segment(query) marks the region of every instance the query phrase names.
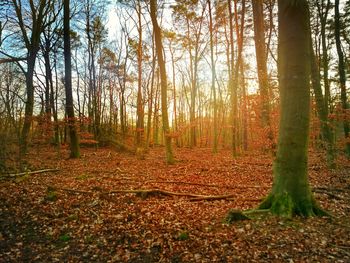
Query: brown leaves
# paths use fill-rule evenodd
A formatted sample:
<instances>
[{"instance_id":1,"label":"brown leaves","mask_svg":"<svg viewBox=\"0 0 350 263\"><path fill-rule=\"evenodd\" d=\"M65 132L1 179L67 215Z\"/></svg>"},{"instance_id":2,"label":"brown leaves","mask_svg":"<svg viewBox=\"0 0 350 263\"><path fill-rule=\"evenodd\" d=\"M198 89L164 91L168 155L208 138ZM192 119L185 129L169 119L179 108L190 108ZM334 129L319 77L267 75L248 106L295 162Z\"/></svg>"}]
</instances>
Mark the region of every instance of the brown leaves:
<instances>
[{"instance_id":1,"label":"brown leaves","mask_svg":"<svg viewBox=\"0 0 350 263\"><path fill-rule=\"evenodd\" d=\"M0 253L5 261L40 261L155 262L162 261L166 262L265 261L349 261L349 202L349 189L344 187L349 184L349 167L329 172L315 153L311 153L310 173L312 185L340 197L339 201L320 191L316 196L323 206L339 217L331 221L325 218L283 220L263 214L257 215L251 221L239 221L227 226L223 221L229 210L254 208L268 192L272 182L272 161L268 156L254 155L241 156L233 161L228 150L213 156L210 149L177 149L180 161L169 167L163 162L163 148L152 149L143 161L132 155L117 153L110 149L100 149L96 150L85 148L79 160L57 159L54 153L46 149L28 157L34 167L59 167L59 172L34 174L19 183L4 180L0 188ZM218 200L190 202L190 198L212 197L220 195L227 198ZM142 197L134 194L140 190L145 191L153 189L155 194ZM48 200L47 195L55 192L55 198ZM330 189L340 189L344 190L338 193ZM63 158L69 152L63 149ZM183 194L197 195L189 198Z\"/></svg>"}]
</instances>

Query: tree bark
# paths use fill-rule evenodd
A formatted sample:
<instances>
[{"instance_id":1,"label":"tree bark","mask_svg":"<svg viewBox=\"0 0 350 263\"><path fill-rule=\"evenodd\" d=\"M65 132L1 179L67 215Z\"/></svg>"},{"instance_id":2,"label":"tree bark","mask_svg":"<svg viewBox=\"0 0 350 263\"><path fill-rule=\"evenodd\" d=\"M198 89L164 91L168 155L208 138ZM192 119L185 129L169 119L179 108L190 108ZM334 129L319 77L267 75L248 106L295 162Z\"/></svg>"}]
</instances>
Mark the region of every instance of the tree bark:
<instances>
[{"instance_id":1,"label":"tree bark","mask_svg":"<svg viewBox=\"0 0 350 263\"><path fill-rule=\"evenodd\" d=\"M29 55L27 61L27 67L28 65L27 71L25 75L26 83L26 89L27 99L25 105L25 116L20 141L20 154L22 155L28 152L28 146L29 134L32 121L34 102L34 91L33 78L37 51L31 51L33 52L29 52Z\"/></svg>"},{"instance_id":2,"label":"tree bark","mask_svg":"<svg viewBox=\"0 0 350 263\"><path fill-rule=\"evenodd\" d=\"M329 70L329 60L327 48L326 35L326 27L328 15L330 7L330 0L327 0L326 6L324 6L324 4L323 0L321 1L316 1L319 15L320 16L321 36L322 54L323 76L323 81L325 92L324 100L326 112L327 116L329 112L330 100L330 89L328 72Z\"/></svg>"},{"instance_id":3,"label":"tree bark","mask_svg":"<svg viewBox=\"0 0 350 263\"><path fill-rule=\"evenodd\" d=\"M254 36L256 56L258 77L260 94L261 99L262 119L261 117L263 127L269 128L270 124L270 116L269 93L269 86L268 79L266 53L265 40L265 36L263 6L263 0L253 0L252 3L253 8L254 24Z\"/></svg>"},{"instance_id":4,"label":"tree bark","mask_svg":"<svg viewBox=\"0 0 350 263\"><path fill-rule=\"evenodd\" d=\"M300 215L306 217L323 214L321 209L317 205L314 199L309 185L307 172L308 160L307 154L309 131L310 91L309 83L310 61L310 38L308 5L307 0L278 0L279 42L279 49L278 64L281 106L281 114L277 155L275 160L273 169L274 179L272 191L259 207L263 209L269 209L274 214L281 216L291 217L295 215Z\"/></svg>"},{"instance_id":5,"label":"tree bark","mask_svg":"<svg viewBox=\"0 0 350 263\"><path fill-rule=\"evenodd\" d=\"M66 104L66 111L68 119L69 132L70 138L70 158L80 158L80 151L77 131L76 130L74 112L72 90L71 67L71 59L70 36L70 15L69 0L64 0L64 50L65 72L65 82Z\"/></svg>"},{"instance_id":6,"label":"tree bark","mask_svg":"<svg viewBox=\"0 0 350 263\"><path fill-rule=\"evenodd\" d=\"M233 25L233 20L231 0L228 0L229 23L229 48L230 55L229 62L229 89L231 93L230 95L231 103L231 114L232 136L232 154L235 158L238 152L237 147L237 113L237 86L235 82L234 81L234 71L235 67L234 60L234 43L233 34L234 30Z\"/></svg>"},{"instance_id":7,"label":"tree bark","mask_svg":"<svg viewBox=\"0 0 350 263\"><path fill-rule=\"evenodd\" d=\"M155 40L158 63L160 72L161 84L161 100L162 114L163 130L165 139L166 155L166 163L170 164L174 163L174 159L172 149L172 145L171 141L172 141L170 134L170 130L168 117L167 102L167 79L165 66L165 62L163 56L163 49L161 37L161 31L158 24L156 16L156 0L151 0L150 3L151 17L152 21Z\"/></svg>"},{"instance_id":8,"label":"tree bark","mask_svg":"<svg viewBox=\"0 0 350 263\"><path fill-rule=\"evenodd\" d=\"M340 35L340 23L339 4L339 0L335 0L335 35L336 45L338 57L338 65L339 79L341 94L341 103L343 112L345 116L344 115L343 123L343 127L346 143L346 148L345 148L348 158L350 158L350 136L349 138L350 127L349 122L346 117L347 112L348 108L346 88L346 79L345 66L344 55L342 49Z\"/></svg>"},{"instance_id":9,"label":"tree bark","mask_svg":"<svg viewBox=\"0 0 350 263\"><path fill-rule=\"evenodd\" d=\"M138 17L138 30L139 36L137 52L138 77L138 82L137 103L137 110L136 131L136 147L141 149L144 148L144 111L143 107L142 90L142 57L143 53L142 48L142 35L141 14L141 5L140 0L138 0L136 9Z\"/></svg>"},{"instance_id":10,"label":"tree bark","mask_svg":"<svg viewBox=\"0 0 350 263\"><path fill-rule=\"evenodd\" d=\"M335 151L334 146L333 133L329 123L326 106L322 92L320 72L318 68L311 41L311 36L310 38L310 51L311 73L311 81L315 96L316 106L317 111L318 115L321 125L321 132L325 145L327 157L327 163L328 167L333 168L335 165L334 158L335 160Z\"/></svg>"},{"instance_id":11,"label":"tree bark","mask_svg":"<svg viewBox=\"0 0 350 263\"><path fill-rule=\"evenodd\" d=\"M211 69L211 87L213 95L213 149L213 153L217 153L218 151L218 114L217 99L215 83L216 79L216 73L214 55L214 44L213 37L214 31L213 26L212 15L211 0L208 0L209 21L210 43L210 47Z\"/></svg>"}]
</instances>

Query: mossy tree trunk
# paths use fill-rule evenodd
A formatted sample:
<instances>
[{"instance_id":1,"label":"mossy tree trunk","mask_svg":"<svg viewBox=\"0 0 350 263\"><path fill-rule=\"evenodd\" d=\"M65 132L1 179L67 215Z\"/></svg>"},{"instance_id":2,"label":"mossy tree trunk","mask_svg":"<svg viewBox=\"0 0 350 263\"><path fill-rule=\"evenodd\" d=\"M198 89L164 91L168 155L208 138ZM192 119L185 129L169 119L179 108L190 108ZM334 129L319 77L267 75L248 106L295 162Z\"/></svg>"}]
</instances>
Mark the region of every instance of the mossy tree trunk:
<instances>
[{"instance_id":1,"label":"mossy tree trunk","mask_svg":"<svg viewBox=\"0 0 350 263\"><path fill-rule=\"evenodd\" d=\"M308 147L309 129L310 93L309 79L310 67L310 46L309 13L307 0L278 0L279 40L279 51L278 64L281 107L281 114L277 154L273 169L274 177L274 182L271 193L261 204L259 208L268 209L274 214L288 217L299 215L307 217L321 214L323 212L318 207L314 200L309 186L307 169L308 163L307 151Z\"/></svg>"},{"instance_id":2,"label":"mossy tree trunk","mask_svg":"<svg viewBox=\"0 0 350 263\"><path fill-rule=\"evenodd\" d=\"M161 100L162 118L163 130L165 139L166 155L166 163L170 164L174 163L174 159L173 155L170 132L167 107L167 79L166 75L165 62L163 56L163 49L161 37L161 30L158 24L156 16L156 0L150 0L150 10L153 28L155 41L156 51L157 55L160 74L161 86Z\"/></svg>"}]
</instances>

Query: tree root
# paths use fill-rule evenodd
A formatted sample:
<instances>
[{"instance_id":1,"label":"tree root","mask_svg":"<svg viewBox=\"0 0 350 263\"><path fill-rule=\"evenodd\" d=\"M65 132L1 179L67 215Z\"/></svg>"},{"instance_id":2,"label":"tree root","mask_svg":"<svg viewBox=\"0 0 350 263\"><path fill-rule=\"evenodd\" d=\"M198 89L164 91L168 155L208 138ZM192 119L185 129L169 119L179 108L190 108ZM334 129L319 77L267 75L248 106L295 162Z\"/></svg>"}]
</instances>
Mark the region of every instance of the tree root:
<instances>
[{"instance_id":1,"label":"tree root","mask_svg":"<svg viewBox=\"0 0 350 263\"><path fill-rule=\"evenodd\" d=\"M276 194L271 194L259 205L258 209L265 209L269 210L272 214L283 217L290 218L296 215L304 217L325 216L329 217L333 217L331 214L319 207L319 206L314 199L308 200L299 200L295 201L289 194L285 192L285 193L274 195Z\"/></svg>"}]
</instances>

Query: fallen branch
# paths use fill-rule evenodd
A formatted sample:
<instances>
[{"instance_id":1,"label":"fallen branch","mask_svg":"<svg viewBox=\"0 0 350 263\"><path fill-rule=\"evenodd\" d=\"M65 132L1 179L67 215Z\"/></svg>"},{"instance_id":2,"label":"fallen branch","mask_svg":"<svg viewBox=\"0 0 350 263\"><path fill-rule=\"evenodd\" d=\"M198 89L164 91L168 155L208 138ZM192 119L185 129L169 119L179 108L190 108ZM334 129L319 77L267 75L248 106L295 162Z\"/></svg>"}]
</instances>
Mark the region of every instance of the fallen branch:
<instances>
[{"instance_id":1,"label":"fallen branch","mask_svg":"<svg viewBox=\"0 0 350 263\"><path fill-rule=\"evenodd\" d=\"M157 194L169 196L183 196L197 198L209 197L204 195L199 195L188 193L183 193L166 191L158 189L137 189L133 190L114 190L102 193L105 194L124 193L131 193L143 195L148 195Z\"/></svg>"},{"instance_id":2,"label":"fallen branch","mask_svg":"<svg viewBox=\"0 0 350 263\"><path fill-rule=\"evenodd\" d=\"M49 172L56 172L60 170L58 169L42 169L44 170L30 171L14 174L9 174L6 176L11 177L16 177L28 175L35 174L37 174Z\"/></svg>"},{"instance_id":3,"label":"fallen branch","mask_svg":"<svg viewBox=\"0 0 350 263\"><path fill-rule=\"evenodd\" d=\"M166 191L158 189L132 189L128 190L113 190L106 192L101 192L101 195L105 195L123 193L131 193L139 195L144 198L150 195L156 195L175 196L179 196L190 197L189 201L214 200L218 200L231 198L235 195L230 194L228 195L220 195L216 196L206 195L201 195L189 193L183 193ZM90 191L80 190L65 188L61 188L53 187L53 189L59 190L76 193L83 194L93 194L96 192Z\"/></svg>"},{"instance_id":4,"label":"fallen branch","mask_svg":"<svg viewBox=\"0 0 350 263\"><path fill-rule=\"evenodd\" d=\"M256 185L241 185L235 186L223 185L207 184L195 183L179 181L154 181L150 180L152 181L146 181L143 183L150 183L169 184L178 184L191 185L198 186L211 187L220 188L237 189L241 189L258 188L269 188L272 186L266 186L260 185L262 186Z\"/></svg>"},{"instance_id":5,"label":"fallen branch","mask_svg":"<svg viewBox=\"0 0 350 263\"><path fill-rule=\"evenodd\" d=\"M96 192L90 191L80 190L65 188L55 188L54 186L54 189L60 190L68 192L83 194L93 194Z\"/></svg>"},{"instance_id":6,"label":"fallen branch","mask_svg":"<svg viewBox=\"0 0 350 263\"><path fill-rule=\"evenodd\" d=\"M230 194L228 195L223 195L213 196L209 196L197 197L189 199L189 201L207 201L218 200L227 199L234 200L231 198L235 195Z\"/></svg>"}]
</instances>

